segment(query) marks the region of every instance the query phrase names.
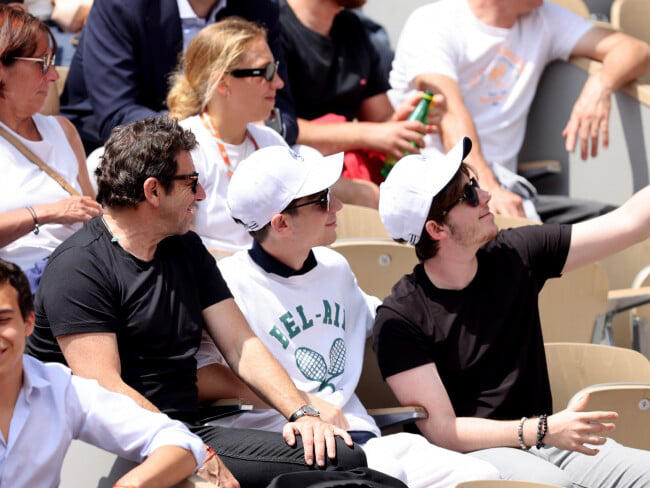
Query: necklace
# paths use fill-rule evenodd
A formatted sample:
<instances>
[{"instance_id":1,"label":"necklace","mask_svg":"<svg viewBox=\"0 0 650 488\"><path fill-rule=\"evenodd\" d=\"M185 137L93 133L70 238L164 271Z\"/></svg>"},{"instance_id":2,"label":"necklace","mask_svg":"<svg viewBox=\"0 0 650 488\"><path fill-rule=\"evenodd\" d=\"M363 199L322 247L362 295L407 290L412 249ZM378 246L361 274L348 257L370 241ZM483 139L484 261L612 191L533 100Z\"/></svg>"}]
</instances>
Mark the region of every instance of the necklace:
<instances>
[{"instance_id":1,"label":"necklace","mask_svg":"<svg viewBox=\"0 0 650 488\"><path fill-rule=\"evenodd\" d=\"M114 235L111 230L108 224L105 219L103 213L101 216L101 219L106 229L110 235L111 237L111 243L118 243L119 241L119 237L115 236Z\"/></svg>"}]
</instances>

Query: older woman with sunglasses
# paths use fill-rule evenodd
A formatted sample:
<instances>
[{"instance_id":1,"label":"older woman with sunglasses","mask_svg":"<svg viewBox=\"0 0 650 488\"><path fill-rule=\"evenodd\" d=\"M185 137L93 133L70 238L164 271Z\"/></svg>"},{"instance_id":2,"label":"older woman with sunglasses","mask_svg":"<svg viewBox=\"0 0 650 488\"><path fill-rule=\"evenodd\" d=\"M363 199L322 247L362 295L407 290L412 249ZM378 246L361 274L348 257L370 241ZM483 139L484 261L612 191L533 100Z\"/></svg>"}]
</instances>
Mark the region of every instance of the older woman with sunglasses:
<instances>
[{"instance_id":1,"label":"older woman with sunglasses","mask_svg":"<svg viewBox=\"0 0 650 488\"><path fill-rule=\"evenodd\" d=\"M191 153L202 185L207 197L199 206L195 221L195 230L202 238L208 248L231 252L250 247L252 239L241 225L234 223L226 207L226 193L230 178L240 162L259 148L274 145L286 145L284 139L271 128L255 123L269 118L274 108L276 92L285 85L277 73L278 64L274 59L267 43L265 30L257 25L238 17L232 17L203 28L188 46L181 66L175 75L167 101L171 116L181 120L181 125L194 133L200 146ZM360 189L366 197L356 203L377 200L376 190L363 185ZM344 181L335 186L335 191L353 193L357 188L349 188L354 182Z\"/></svg>"},{"instance_id":2,"label":"older woman with sunglasses","mask_svg":"<svg viewBox=\"0 0 650 488\"><path fill-rule=\"evenodd\" d=\"M85 156L80 139L74 127L63 117L44 116L38 113L47 95L49 86L57 80L58 76L53 66L56 42L48 26L23 10L0 4L0 160L2 164L2 177L0 181L0 258L17 263L27 274L34 290L47 256L85 221L101 212L100 206L95 202L85 163Z\"/></svg>"}]
</instances>

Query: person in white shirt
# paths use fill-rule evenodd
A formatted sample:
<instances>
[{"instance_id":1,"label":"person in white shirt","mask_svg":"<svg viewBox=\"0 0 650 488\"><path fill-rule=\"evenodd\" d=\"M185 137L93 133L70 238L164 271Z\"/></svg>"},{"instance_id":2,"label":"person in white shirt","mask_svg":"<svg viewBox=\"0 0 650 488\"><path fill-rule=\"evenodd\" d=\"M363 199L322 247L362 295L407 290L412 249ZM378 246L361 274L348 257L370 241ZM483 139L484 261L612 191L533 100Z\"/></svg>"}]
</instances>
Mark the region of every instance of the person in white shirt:
<instances>
[{"instance_id":1,"label":"person in white shirt","mask_svg":"<svg viewBox=\"0 0 650 488\"><path fill-rule=\"evenodd\" d=\"M145 461L120 479L115 486L144 487L171 486L190 475L204 461L206 454L202 440L190 432L182 423L172 420L165 415L144 410L128 397L103 389L96 381L72 375L69 369L59 364L41 362L23 353L26 338L34 329L34 316L32 298L27 279L16 264L0 260L0 392L0 486L23 487L56 487L59 483L61 466L71 439L79 439L135 461Z\"/></svg>"},{"instance_id":2,"label":"person in white shirt","mask_svg":"<svg viewBox=\"0 0 650 488\"><path fill-rule=\"evenodd\" d=\"M448 109L442 121L442 139L438 135L426 136L427 149L446 152L465 134L474 141L474 150L470 158L482 184L491 194L490 209L500 214L527 216L549 222L572 223L601 213L612 208L595 202L569 200L563 196L539 195L530 183L516 174L517 155L523 143L527 117L538 83L546 65L556 59L566 60L571 56L586 56L604 63L600 71L589 76L562 133L566 140L566 151L572 151L579 142L582 158L587 159L590 145L592 157L597 154L599 137L604 147L608 145L608 120L612 93L650 68L650 46L625 34L598 27L550 1L534 0L443 0L419 7L410 16L401 33L390 78L392 102L397 105L419 90L430 89L445 95Z\"/></svg>"},{"instance_id":3,"label":"person in white shirt","mask_svg":"<svg viewBox=\"0 0 650 488\"><path fill-rule=\"evenodd\" d=\"M336 214L342 203L329 191L342 172L342 153L328 157L298 155L287 147L262 148L241 163L229 186L227 202L233 218L249 230L255 239L252 248L219 261L220 270L251 328L286 370L300 391L304 391L323 417L345 429L363 448L369 467L401 479L410 487L451 487L464 480L498 478L500 473L490 464L432 445L419 435L403 433L383 437L355 393L362 367L365 340L370 333L379 299L368 296L361 290L346 260L339 254L325 247L336 239ZM220 421L224 426L282 431L282 415L267 406ZM213 342L205 335L196 360L200 368L219 368L220 354ZM239 381L230 393L252 400L255 405L263 406L255 394Z\"/></svg>"},{"instance_id":4,"label":"person in white shirt","mask_svg":"<svg viewBox=\"0 0 650 488\"><path fill-rule=\"evenodd\" d=\"M288 146L281 135L271 128L254 123L268 118L274 108L277 92L285 85L278 73L279 65L268 44L266 31L258 25L238 17L232 17L203 28L189 44L182 63L174 77L167 101L171 116L181 121L181 125L195 134L199 145L191 154L207 198L198 207L194 228L208 248L231 252L250 247L252 240L242 227L234 223L226 211L225 201L228 184L240 161L260 148L273 145ZM378 188L371 183L346 180L337 184L337 192L342 191L357 203L376 207L378 200Z\"/></svg>"}]
</instances>

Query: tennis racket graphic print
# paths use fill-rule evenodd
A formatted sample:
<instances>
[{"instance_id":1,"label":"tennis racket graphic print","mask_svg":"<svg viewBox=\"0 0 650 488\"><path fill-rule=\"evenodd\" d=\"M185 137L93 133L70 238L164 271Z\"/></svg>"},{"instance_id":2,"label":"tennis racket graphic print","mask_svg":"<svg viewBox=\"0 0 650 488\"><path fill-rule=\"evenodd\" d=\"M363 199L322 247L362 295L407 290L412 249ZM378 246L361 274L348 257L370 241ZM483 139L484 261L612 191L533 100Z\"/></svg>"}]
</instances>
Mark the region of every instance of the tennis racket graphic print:
<instances>
[{"instance_id":1,"label":"tennis racket graphic print","mask_svg":"<svg viewBox=\"0 0 650 488\"><path fill-rule=\"evenodd\" d=\"M306 347L301 347L297 349L295 354L296 364L301 373L309 380L320 382L319 392L327 387L331 387L333 392L336 390L335 386L329 382L334 378L344 373L346 352L345 343L342 338L337 338L333 342L329 352L329 368L324 357L318 352Z\"/></svg>"}]
</instances>

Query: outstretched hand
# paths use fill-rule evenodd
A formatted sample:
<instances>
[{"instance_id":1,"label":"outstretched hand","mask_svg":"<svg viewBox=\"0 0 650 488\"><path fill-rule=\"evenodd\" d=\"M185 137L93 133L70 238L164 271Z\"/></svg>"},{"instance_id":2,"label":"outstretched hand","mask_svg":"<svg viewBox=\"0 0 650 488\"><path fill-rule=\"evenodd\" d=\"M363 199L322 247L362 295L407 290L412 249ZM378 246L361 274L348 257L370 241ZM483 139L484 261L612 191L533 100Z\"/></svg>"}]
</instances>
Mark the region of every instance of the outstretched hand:
<instances>
[{"instance_id":1,"label":"outstretched hand","mask_svg":"<svg viewBox=\"0 0 650 488\"><path fill-rule=\"evenodd\" d=\"M315 455L317 465L321 467L325 466L325 453L330 460L336 458L336 449L335 436L341 437L347 445L351 447L353 443L349 434L344 430L334 426L317 417L305 415L294 422L286 423L283 429L283 437L289 446L294 446L296 442L295 435L300 435L302 439L304 451L304 456L306 464L311 466L314 462Z\"/></svg>"},{"instance_id":2,"label":"outstretched hand","mask_svg":"<svg viewBox=\"0 0 650 488\"><path fill-rule=\"evenodd\" d=\"M589 152L589 145L591 145L591 156L596 157L598 150L598 141L600 136L603 147L607 148L609 141L609 117L611 106L611 92L606 88L598 75L593 75L588 78L578 99L574 105L571 115L562 133L566 140L566 150L571 153L574 149L579 138L580 144L581 159L586 160Z\"/></svg>"},{"instance_id":3,"label":"outstretched hand","mask_svg":"<svg viewBox=\"0 0 650 488\"><path fill-rule=\"evenodd\" d=\"M603 445L607 438L598 434L614 430L615 426L611 421L615 420L619 415L615 412L600 411L588 412L583 411L589 401L589 394L585 394L572 403L563 411L548 417L548 431L545 439L545 443L562 449L580 452L587 455L595 455L600 451L596 448L588 448L583 444Z\"/></svg>"},{"instance_id":4,"label":"outstretched hand","mask_svg":"<svg viewBox=\"0 0 650 488\"><path fill-rule=\"evenodd\" d=\"M197 472L198 476L212 483L217 487L222 488L241 488L239 483L217 455L208 447L208 456L205 462Z\"/></svg>"}]
</instances>

